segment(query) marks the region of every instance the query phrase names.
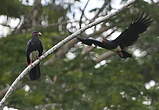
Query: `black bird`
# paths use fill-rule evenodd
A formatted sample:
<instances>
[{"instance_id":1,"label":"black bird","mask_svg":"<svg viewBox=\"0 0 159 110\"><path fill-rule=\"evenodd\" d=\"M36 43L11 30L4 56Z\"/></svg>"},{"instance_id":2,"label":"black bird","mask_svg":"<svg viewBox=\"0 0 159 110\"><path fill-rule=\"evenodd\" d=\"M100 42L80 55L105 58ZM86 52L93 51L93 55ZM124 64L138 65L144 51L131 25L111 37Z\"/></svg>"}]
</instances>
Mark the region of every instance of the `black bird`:
<instances>
[{"instance_id":1,"label":"black bird","mask_svg":"<svg viewBox=\"0 0 159 110\"><path fill-rule=\"evenodd\" d=\"M43 47L41 41L39 40L39 36L43 35L39 32L32 32L32 39L28 41L26 49L27 61L28 65L35 61L37 59L41 56L43 51ZM40 71L40 67L39 65L41 64L37 64L34 68L33 67L29 73L29 76L31 80L35 80L39 79L41 74Z\"/></svg>"},{"instance_id":2,"label":"black bird","mask_svg":"<svg viewBox=\"0 0 159 110\"><path fill-rule=\"evenodd\" d=\"M111 40L103 39L103 41L101 42L97 40L93 39L85 38L77 38L78 40L87 45L90 46L93 44L96 46L97 46L107 49L111 50L114 49L119 48L119 50L117 52L118 55L122 58L132 57L132 55L125 50L127 46L133 45L133 43L137 41L137 40L140 36L138 35L140 34L147 30L148 26L151 24L152 20L151 18L143 13L130 24L127 29L124 30L115 40Z\"/></svg>"}]
</instances>

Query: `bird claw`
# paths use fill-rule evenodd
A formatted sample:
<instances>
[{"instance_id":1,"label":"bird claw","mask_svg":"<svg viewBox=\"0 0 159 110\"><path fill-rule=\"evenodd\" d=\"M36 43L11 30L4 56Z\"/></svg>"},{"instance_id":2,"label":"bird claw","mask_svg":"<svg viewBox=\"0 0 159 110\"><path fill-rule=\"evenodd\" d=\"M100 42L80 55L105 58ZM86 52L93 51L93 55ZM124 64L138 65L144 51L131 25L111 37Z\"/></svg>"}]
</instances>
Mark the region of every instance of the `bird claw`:
<instances>
[{"instance_id":1,"label":"bird claw","mask_svg":"<svg viewBox=\"0 0 159 110\"><path fill-rule=\"evenodd\" d=\"M32 65L32 62L28 64L28 65Z\"/></svg>"},{"instance_id":2,"label":"bird claw","mask_svg":"<svg viewBox=\"0 0 159 110\"><path fill-rule=\"evenodd\" d=\"M121 57L123 57L124 56L122 52L121 51L117 51L117 54Z\"/></svg>"},{"instance_id":3,"label":"bird claw","mask_svg":"<svg viewBox=\"0 0 159 110\"><path fill-rule=\"evenodd\" d=\"M122 51L121 47L119 46L117 46L117 51Z\"/></svg>"}]
</instances>

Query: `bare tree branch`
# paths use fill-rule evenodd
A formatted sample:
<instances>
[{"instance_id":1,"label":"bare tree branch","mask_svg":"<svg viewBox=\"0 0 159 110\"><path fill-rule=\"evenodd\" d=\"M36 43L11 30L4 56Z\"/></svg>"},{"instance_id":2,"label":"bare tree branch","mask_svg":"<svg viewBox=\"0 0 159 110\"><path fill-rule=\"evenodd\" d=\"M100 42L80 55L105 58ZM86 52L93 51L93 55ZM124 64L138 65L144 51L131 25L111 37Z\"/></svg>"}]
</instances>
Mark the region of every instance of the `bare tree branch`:
<instances>
[{"instance_id":1,"label":"bare tree branch","mask_svg":"<svg viewBox=\"0 0 159 110\"><path fill-rule=\"evenodd\" d=\"M0 24L2 26L6 27L11 28L11 26L7 24Z\"/></svg>"},{"instance_id":2,"label":"bare tree branch","mask_svg":"<svg viewBox=\"0 0 159 110\"><path fill-rule=\"evenodd\" d=\"M94 61L98 63L108 58L109 58L117 53L117 50L113 50L115 51L110 51L106 52L99 56L94 59Z\"/></svg>"},{"instance_id":3,"label":"bare tree branch","mask_svg":"<svg viewBox=\"0 0 159 110\"><path fill-rule=\"evenodd\" d=\"M112 51L109 51L104 53L98 57L93 60L98 63L105 59L109 58L116 53Z\"/></svg>"},{"instance_id":4,"label":"bare tree branch","mask_svg":"<svg viewBox=\"0 0 159 110\"><path fill-rule=\"evenodd\" d=\"M38 16L41 16L42 12L42 7L41 0L34 0L34 3L32 8L29 13L28 11L25 15L24 13L24 18L23 22L20 26L14 33L16 33L28 31L32 30L36 28L36 25L40 25L41 23L41 17Z\"/></svg>"},{"instance_id":5,"label":"bare tree branch","mask_svg":"<svg viewBox=\"0 0 159 110\"><path fill-rule=\"evenodd\" d=\"M96 15L95 15L91 21L95 20L104 9L106 7L107 3L107 1L105 0L102 6L98 11Z\"/></svg>"},{"instance_id":6,"label":"bare tree branch","mask_svg":"<svg viewBox=\"0 0 159 110\"><path fill-rule=\"evenodd\" d=\"M55 54L55 56L53 56L48 60L46 62L45 61L43 65L45 66L51 64L52 64L56 61L61 58L64 58L65 55L72 46L73 48L73 44L74 45L79 41L76 39L72 39L71 41L66 44L61 48L60 47L60 51L59 49Z\"/></svg>"},{"instance_id":7,"label":"bare tree branch","mask_svg":"<svg viewBox=\"0 0 159 110\"><path fill-rule=\"evenodd\" d=\"M82 28L78 30L72 34L70 35L66 38L54 46L46 52L38 59L35 61L30 65L24 69L12 84L4 96L0 102L0 107L3 107L3 104L6 100L16 88L16 86L21 79L34 67L38 64L40 64L38 63L47 57L47 56L55 52L56 51L65 44L77 36L83 32L87 29L96 25L106 20L112 16L113 16L120 12L120 10L116 11L116 12L109 15L101 18L93 22ZM127 5L123 6L126 8L133 3L135 2L133 1L129 2Z\"/></svg>"},{"instance_id":8,"label":"bare tree branch","mask_svg":"<svg viewBox=\"0 0 159 110\"><path fill-rule=\"evenodd\" d=\"M87 2L84 7L82 11L81 9L81 14L79 24L80 29L82 24L82 19L84 15L85 10L90 0L87 0Z\"/></svg>"},{"instance_id":9,"label":"bare tree branch","mask_svg":"<svg viewBox=\"0 0 159 110\"><path fill-rule=\"evenodd\" d=\"M50 109L48 110L53 109L54 110L55 109L60 107L60 109L62 105L61 104L51 103L49 104L37 105L32 108L31 107L23 109L26 110L47 110Z\"/></svg>"}]
</instances>

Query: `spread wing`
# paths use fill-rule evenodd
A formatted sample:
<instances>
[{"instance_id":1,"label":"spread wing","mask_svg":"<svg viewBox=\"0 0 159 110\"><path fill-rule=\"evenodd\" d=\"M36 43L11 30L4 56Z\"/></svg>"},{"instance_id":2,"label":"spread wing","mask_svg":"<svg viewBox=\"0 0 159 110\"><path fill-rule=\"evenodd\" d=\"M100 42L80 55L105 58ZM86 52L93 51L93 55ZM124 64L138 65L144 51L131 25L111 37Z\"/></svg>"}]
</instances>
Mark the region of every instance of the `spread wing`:
<instances>
[{"instance_id":1,"label":"spread wing","mask_svg":"<svg viewBox=\"0 0 159 110\"><path fill-rule=\"evenodd\" d=\"M120 34L114 41L113 39L113 43L114 43L121 46L122 47L126 47L131 45L139 38L139 34L140 34L147 30L148 26L151 24L152 20L152 19L143 13L144 14L142 14L137 18L129 25L128 29L127 29Z\"/></svg>"},{"instance_id":2,"label":"spread wing","mask_svg":"<svg viewBox=\"0 0 159 110\"><path fill-rule=\"evenodd\" d=\"M94 39L84 38L80 38L78 37L77 39L82 42L82 43L87 45L90 46L94 44L95 46L99 46L100 47L105 48L105 47L104 43L103 43L99 41Z\"/></svg>"}]
</instances>

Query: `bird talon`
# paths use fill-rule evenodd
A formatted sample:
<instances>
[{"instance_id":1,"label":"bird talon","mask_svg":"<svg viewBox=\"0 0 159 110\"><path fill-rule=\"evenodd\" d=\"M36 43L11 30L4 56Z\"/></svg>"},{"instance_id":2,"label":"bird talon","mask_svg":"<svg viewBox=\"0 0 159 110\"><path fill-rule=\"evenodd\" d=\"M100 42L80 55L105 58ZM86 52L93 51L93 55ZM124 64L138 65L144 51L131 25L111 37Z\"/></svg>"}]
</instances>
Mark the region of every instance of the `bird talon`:
<instances>
[{"instance_id":1,"label":"bird talon","mask_svg":"<svg viewBox=\"0 0 159 110\"><path fill-rule=\"evenodd\" d=\"M29 63L28 64L28 65L32 65L32 62L31 62Z\"/></svg>"},{"instance_id":2,"label":"bird talon","mask_svg":"<svg viewBox=\"0 0 159 110\"><path fill-rule=\"evenodd\" d=\"M122 51L121 47L119 46L117 46L117 51Z\"/></svg>"},{"instance_id":3,"label":"bird talon","mask_svg":"<svg viewBox=\"0 0 159 110\"><path fill-rule=\"evenodd\" d=\"M122 52L121 51L117 51L117 54L122 57L124 56Z\"/></svg>"}]
</instances>

